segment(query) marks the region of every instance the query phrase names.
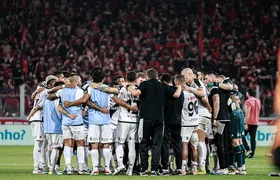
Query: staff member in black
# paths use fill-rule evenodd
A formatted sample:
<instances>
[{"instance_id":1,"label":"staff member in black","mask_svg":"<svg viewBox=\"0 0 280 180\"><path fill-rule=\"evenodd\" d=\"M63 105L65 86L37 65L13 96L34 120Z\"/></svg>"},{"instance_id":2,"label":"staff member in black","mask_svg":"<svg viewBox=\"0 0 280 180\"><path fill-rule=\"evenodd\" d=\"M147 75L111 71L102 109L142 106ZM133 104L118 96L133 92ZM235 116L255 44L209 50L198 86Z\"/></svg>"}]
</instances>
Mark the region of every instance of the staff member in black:
<instances>
[{"instance_id":1,"label":"staff member in black","mask_svg":"<svg viewBox=\"0 0 280 180\"><path fill-rule=\"evenodd\" d=\"M214 173L217 174L228 174L229 158L229 142L228 131L230 123L229 111L228 108L227 103L230 96L230 91L226 91L215 86L214 86L208 91L210 91L209 98L209 102L212 108L212 118L213 126L217 126L217 122L219 122L225 125L222 134L216 133L214 137L214 141L217 147L217 151L219 160L220 168L219 170ZM217 75L215 72L210 72L205 74L205 83L209 85L209 84L214 82L218 82Z\"/></svg>"},{"instance_id":2,"label":"staff member in black","mask_svg":"<svg viewBox=\"0 0 280 180\"><path fill-rule=\"evenodd\" d=\"M176 167L180 168L182 165L182 148L181 127L181 114L183 106L184 101L184 97L182 92L179 98L175 98L168 95L171 93L167 91L166 101L164 113L164 121L165 125L164 128L164 135L162 143L161 154L161 159L162 171L161 175L167 175L171 172L168 169L169 156L170 142L172 142L174 155L175 155L176 163ZM166 74L162 75L162 82L169 86L171 88L169 88L172 94L174 94L177 88L172 84L172 78L170 74Z\"/></svg>"},{"instance_id":3,"label":"staff member in black","mask_svg":"<svg viewBox=\"0 0 280 180\"><path fill-rule=\"evenodd\" d=\"M132 87L127 86L128 90L132 93L133 96L140 96L140 120L138 132L139 135L141 164L142 172L139 174L143 176L148 176L148 146L152 140L152 150L151 171L150 175L155 176L157 175L156 171L159 163L161 152L161 147L163 135L164 107L165 107L166 91L167 86L158 80L158 72L154 69L150 68L146 72L148 80L141 83L138 89L135 89ZM175 97L179 97L181 93L181 87L178 87L176 91L173 96Z\"/></svg>"}]
</instances>

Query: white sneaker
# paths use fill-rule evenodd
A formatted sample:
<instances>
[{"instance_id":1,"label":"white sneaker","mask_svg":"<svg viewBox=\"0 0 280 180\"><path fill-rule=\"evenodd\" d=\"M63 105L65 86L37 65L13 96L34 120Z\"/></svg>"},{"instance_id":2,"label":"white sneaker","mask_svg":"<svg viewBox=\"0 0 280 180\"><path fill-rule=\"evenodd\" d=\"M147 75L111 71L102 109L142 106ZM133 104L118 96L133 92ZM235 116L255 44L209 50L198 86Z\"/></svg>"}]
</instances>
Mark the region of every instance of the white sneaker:
<instances>
[{"instance_id":1,"label":"white sneaker","mask_svg":"<svg viewBox=\"0 0 280 180\"><path fill-rule=\"evenodd\" d=\"M123 165L121 166L119 166L113 174L113 175L117 175L118 174L125 169L125 166Z\"/></svg>"},{"instance_id":2,"label":"white sneaker","mask_svg":"<svg viewBox=\"0 0 280 180\"><path fill-rule=\"evenodd\" d=\"M93 176L99 175L99 171L100 170L96 169L92 171L90 175L95 175Z\"/></svg>"},{"instance_id":3,"label":"white sneaker","mask_svg":"<svg viewBox=\"0 0 280 180\"><path fill-rule=\"evenodd\" d=\"M127 173L126 171L126 175L131 176L132 176L133 172L133 169L132 168L128 168Z\"/></svg>"},{"instance_id":4,"label":"white sneaker","mask_svg":"<svg viewBox=\"0 0 280 180\"><path fill-rule=\"evenodd\" d=\"M44 172L38 169L37 170L33 170L33 174L44 174Z\"/></svg>"}]
</instances>

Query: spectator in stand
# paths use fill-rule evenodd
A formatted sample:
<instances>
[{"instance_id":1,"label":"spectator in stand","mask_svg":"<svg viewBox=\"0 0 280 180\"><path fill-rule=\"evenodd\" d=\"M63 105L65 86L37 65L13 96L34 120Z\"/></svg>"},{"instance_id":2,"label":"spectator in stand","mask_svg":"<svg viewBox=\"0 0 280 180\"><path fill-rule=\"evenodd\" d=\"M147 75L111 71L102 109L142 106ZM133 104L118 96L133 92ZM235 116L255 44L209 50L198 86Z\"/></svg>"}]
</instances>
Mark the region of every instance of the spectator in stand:
<instances>
[{"instance_id":1,"label":"spectator in stand","mask_svg":"<svg viewBox=\"0 0 280 180\"><path fill-rule=\"evenodd\" d=\"M237 85L241 77L246 77L246 84L261 85L267 74L273 75L264 81L275 79L275 66L277 50L279 43L279 4L277 0L240 1L236 3L229 1L223 1L218 5L215 0L206 1L204 9L204 38L203 63L200 67L200 58L198 41L200 20L200 6L199 1L171 2L164 0L159 3L152 1L137 2L115 1L110 2L98 0L94 1L86 0L81 3L76 0L50 2L46 1L13 1L2 0L0 4L1 14L5 17L4 25L1 29L1 46L0 67L4 67L6 79L11 79L15 85L14 91L18 94L18 86L22 83L20 79L29 87L27 94L35 88L31 79L35 78L40 81L50 72L57 69L71 71L73 67L82 77L83 81L88 79L83 72L88 72L94 67L103 67L106 72L106 79L110 81L109 76L125 75L127 70L143 71L150 67L155 67L161 73L168 73L173 75L179 72L186 66L196 69L202 67L206 71L214 71L237 79ZM270 92L273 88L273 83L267 87ZM261 67L265 68L266 72L260 71ZM18 63L19 69L15 68ZM255 72L256 76L252 77Z\"/></svg>"}]
</instances>

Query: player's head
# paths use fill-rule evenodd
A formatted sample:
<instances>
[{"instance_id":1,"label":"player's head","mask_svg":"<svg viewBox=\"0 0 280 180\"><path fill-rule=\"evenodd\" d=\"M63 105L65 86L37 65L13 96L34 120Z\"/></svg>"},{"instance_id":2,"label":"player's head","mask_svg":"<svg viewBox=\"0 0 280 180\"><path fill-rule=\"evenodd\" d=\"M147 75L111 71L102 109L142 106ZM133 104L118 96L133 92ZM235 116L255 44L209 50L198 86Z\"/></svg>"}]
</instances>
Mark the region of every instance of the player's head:
<instances>
[{"instance_id":1,"label":"player's head","mask_svg":"<svg viewBox=\"0 0 280 180\"><path fill-rule=\"evenodd\" d=\"M175 78L175 84L177 85L181 85L181 86L185 85L186 81L185 82L185 77L183 75L179 74L180 75L176 75Z\"/></svg>"},{"instance_id":2,"label":"player's head","mask_svg":"<svg viewBox=\"0 0 280 180\"><path fill-rule=\"evenodd\" d=\"M212 72L207 72L205 76L205 79L204 83L207 84L211 83L212 82L217 82L217 78L218 74L215 72L211 71Z\"/></svg>"},{"instance_id":3,"label":"player's head","mask_svg":"<svg viewBox=\"0 0 280 180\"><path fill-rule=\"evenodd\" d=\"M136 83L138 87L141 83L141 82L146 81L146 77L145 73L142 72L138 72L136 75Z\"/></svg>"},{"instance_id":4,"label":"player's head","mask_svg":"<svg viewBox=\"0 0 280 180\"><path fill-rule=\"evenodd\" d=\"M255 90L250 88L251 89L247 89L246 94L246 95L248 98L251 97L255 97L256 93Z\"/></svg>"},{"instance_id":5,"label":"player's head","mask_svg":"<svg viewBox=\"0 0 280 180\"><path fill-rule=\"evenodd\" d=\"M163 74L161 77L161 81L164 83L168 84L172 84L172 76L169 74Z\"/></svg>"},{"instance_id":6,"label":"player's head","mask_svg":"<svg viewBox=\"0 0 280 180\"><path fill-rule=\"evenodd\" d=\"M158 77L158 73L155 69L151 68L146 71L147 77L149 79L157 79Z\"/></svg>"},{"instance_id":7,"label":"player's head","mask_svg":"<svg viewBox=\"0 0 280 180\"><path fill-rule=\"evenodd\" d=\"M69 84L70 82L68 78L71 76L71 73L67 71L63 71L64 78L64 82L65 84Z\"/></svg>"},{"instance_id":8,"label":"player's head","mask_svg":"<svg viewBox=\"0 0 280 180\"><path fill-rule=\"evenodd\" d=\"M204 81L204 74L201 70L197 70L197 78L202 81Z\"/></svg>"},{"instance_id":9,"label":"player's head","mask_svg":"<svg viewBox=\"0 0 280 180\"><path fill-rule=\"evenodd\" d=\"M92 78L94 83L103 83L105 78L105 74L101 68L99 68L95 69L92 73Z\"/></svg>"},{"instance_id":10,"label":"player's head","mask_svg":"<svg viewBox=\"0 0 280 180\"><path fill-rule=\"evenodd\" d=\"M78 85L76 86L81 86L82 83L81 78L78 74L73 74L68 78L71 84L72 83Z\"/></svg>"},{"instance_id":11,"label":"player's head","mask_svg":"<svg viewBox=\"0 0 280 180\"><path fill-rule=\"evenodd\" d=\"M187 84L193 83L192 82L194 79L194 75L192 69L188 68L186 68L182 70L181 75L183 75Z\"/></svg>"},{"instance_id":12,"label":"player's head","mask_svg":"<svg viewBox=\"0 0 280 180\"><path fill-rule=\"evenodd\" d=\"M55 83L58 79L57 77L53 75L48 75L50 76L47 76L45 81L47 86L49 89L53 88Z\"/></svg>"},{"instance_id":13,"label":"player's head","mask_svg":"<svg viewBox=\"0 0 280 180\"><path fill-rule=\"evenodd\" d=\"M128 72L126 76L127 81L130 82L135 82L136 80L136 73L133 71L129 72Z\"/></svg>"},{"instance_id":14,"label":"player's head","mask_svg":"<svg viewBox=\"0 0 280 180\"><path fill-rule=\"evenodd\" d=\"M194 79L198 78L197 71L198 70L192 69L194 77Z\"/></svg>"},{"instance_id":15,"label":"player's head","mask_svg":"<svg viewBox=\"0 0 280 180\"><path fill-rule=\"evenodd\" d=\"M116 80L119 84L120 85L122 85L123 84L125 80L123 76L118 76L117 75Z\"/></svg>"},{"instance_id":16,"label":"player's head","mask_svg":"<svg viewBox=\"0 0 280 180\"><path fill-rule=\"evenodd\" d=\"M62 71L55 71L51 74L57 77L59 79L56 81L60 82L64 82L64 75Z\"/></svg>"}]
</instances>

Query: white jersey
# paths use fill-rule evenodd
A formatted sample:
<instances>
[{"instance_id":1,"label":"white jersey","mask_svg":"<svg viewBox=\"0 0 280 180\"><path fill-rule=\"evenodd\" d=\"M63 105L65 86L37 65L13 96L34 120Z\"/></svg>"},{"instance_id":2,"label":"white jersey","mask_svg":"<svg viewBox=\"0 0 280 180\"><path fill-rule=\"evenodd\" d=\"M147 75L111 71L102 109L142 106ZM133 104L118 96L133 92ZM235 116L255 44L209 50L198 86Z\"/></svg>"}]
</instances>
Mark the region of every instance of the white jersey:
<instances>
[{"instance_id":1,"label":"white jersey","mask_svg":"<svg viewBox=\"0 0 280 180\"><path fill-rule=\"evenodd\" d=\"M184 100L182 112L182 126L197 126L198 124L198 100L196 96L192 93L189 91L183 91L184 96Z\"/></svg>"},{"instance_id":2,"label":"white jersey","mask_svg":"<svg viewBox=\"0 0 280 180\"><path fill-rule=\"evenodd\" d=\"M138 118L138 112L133 112L123 107L120 107L119 120L119 122L130 122L137 123L139 121ZM128 89L124 87L122 87L119 94L119 98L121 99L132 106L139 106L139 98L132 95L130 91L126 90ZM134 86L132 87L136 89L136 87Z\"/></svg>"},{"instance_id":3,"label":"white jersey","mask_svg":"<svg viewBox=\"0 0 280 180\"><path fill-rule=\"evenodd\" d=\"M198 104L199 116L211 118L211 113L209 111L204 105L201 98L198 98ZM204 84L201 80L199 80L200 86L193 81L190 86L196 89L202 88L206 95L204 97L208 102L208 94L209 94L207 89Z\"/></svg>"},{"instance_id":4,"label":"white jersey","mask_svg":"<svg viewBox=\"0 0 280 180\"><path fill-rule=\"evenodd\" d=\"M38 105L43 101L45 96L47 96L48 92L48 91L46 88L45 90L39 93L35 96L34 101L33 108ZM43 120L43 113L42 109L40 110L39 110L30 118L29 122L38 121L42 122ZM42 88L38 86L37 89Z\"/></svg>"}]
</instances>

